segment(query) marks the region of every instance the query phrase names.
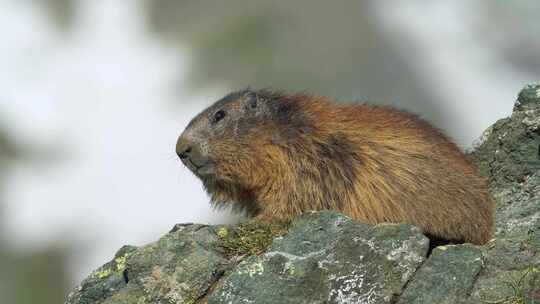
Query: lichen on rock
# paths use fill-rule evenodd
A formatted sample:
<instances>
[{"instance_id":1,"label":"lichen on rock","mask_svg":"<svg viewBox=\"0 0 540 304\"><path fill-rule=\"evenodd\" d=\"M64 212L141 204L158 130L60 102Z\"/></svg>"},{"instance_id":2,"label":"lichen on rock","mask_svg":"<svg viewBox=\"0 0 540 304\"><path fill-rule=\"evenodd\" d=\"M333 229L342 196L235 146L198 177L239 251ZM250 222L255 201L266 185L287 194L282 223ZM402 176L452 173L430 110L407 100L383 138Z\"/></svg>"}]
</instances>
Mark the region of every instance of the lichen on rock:
<instances>
[{"instance_id":1,"label":"lichen on rock","mask_svg":"<svg viewBox=\"0 0 540 304\"><path fill-rule=\"evenodd\" d=\"M195 303L198 299L203 297L209 289L219 278L223 272L228 262L215 245L218 240L216 231L219 227L200 225L187 224L175 226L172 231L161 238L156 242L138 248L131 246L123 247L111 262L106 264L93 273L73 292L69 295L67 303Z\"/></svg>"}]
</instances>

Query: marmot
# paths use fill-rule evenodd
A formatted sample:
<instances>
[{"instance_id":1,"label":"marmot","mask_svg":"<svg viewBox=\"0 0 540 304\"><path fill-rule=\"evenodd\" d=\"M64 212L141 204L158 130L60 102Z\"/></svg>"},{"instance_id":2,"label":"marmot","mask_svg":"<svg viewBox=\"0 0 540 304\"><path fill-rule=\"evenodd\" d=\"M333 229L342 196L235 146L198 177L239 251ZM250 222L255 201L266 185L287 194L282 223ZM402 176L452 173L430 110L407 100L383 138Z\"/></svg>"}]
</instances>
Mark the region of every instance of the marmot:
<instances>
[{"instance_id":1,"label":"marmot","mask_svg":"<svg viewBox=\"0 0 540 304\"><path fill-rule=\"evenodd\" d=\"M302 213L313 210L336 210L357 220L373 224L384 222L414 224L430 237L455 242L486 243L491 235L494 202L488 193L486 183L466 157L450 139L427 122L410 113L389 107L363 104L349 105L336 105L327 98L305 94L288 94L271 90L252 90L248 89L229 94L196 116L178 139L176 151L183 163L201 179L215 206L230 206L262 219L290 220Z\"/></svg>"}]
</instances>

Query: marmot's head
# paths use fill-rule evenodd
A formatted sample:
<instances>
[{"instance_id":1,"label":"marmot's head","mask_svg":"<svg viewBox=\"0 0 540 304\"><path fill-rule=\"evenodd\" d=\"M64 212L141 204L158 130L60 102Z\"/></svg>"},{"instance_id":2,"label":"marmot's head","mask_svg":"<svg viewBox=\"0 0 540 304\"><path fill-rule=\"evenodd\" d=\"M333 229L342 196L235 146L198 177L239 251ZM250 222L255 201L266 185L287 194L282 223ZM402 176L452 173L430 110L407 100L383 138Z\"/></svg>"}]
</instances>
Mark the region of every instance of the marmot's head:
<instances>
[{"instance_id":1,"label":"marmot's head","mask_svg":"<svg viewBox=\"0 0 540 304\"><path fill-rule=\"evenodd\" d=\"M176 151L183 163L203 181L207 179L229 181L235 181L239 172L247 172L256 170L261 157L260 152L264 146L281 144L288 138L293 137L295 132L308 129L304 112L299 110L300 105L294 97L266 90L256 91L244 90L229 94L215 103L199 114L189 123L177 142Z\"/></svg>"}]
</instances>

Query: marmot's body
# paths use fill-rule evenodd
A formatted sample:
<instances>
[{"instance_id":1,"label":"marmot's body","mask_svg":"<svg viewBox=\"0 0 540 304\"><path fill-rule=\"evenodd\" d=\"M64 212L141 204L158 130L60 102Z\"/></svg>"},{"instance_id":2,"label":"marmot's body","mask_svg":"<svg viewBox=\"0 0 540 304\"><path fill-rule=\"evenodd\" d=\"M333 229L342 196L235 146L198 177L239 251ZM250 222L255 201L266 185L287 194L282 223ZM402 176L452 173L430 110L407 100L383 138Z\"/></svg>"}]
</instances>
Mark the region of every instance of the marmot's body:
<instances>
[{"instance_id":1,"label":"marmot's body","mask_svg":"<svg viewBox=\"0 0 540 304\"><path fill-rule=\"evenodd\" d=\"M291 219L306 211L329 209L339 211L355 219L368 223L397 222L411 223L419 227L429 236L457 242L485 243L490 239L494 204L487 191L485 182L462 152L445 136L426 122L411 114L388 107L361 105L335 105L325 98L306 95L289 95L268 91L254 91L246 90L228 95L194 118L178 141L177 152L184 163L202 180L214 203L218 206L229 204L254 216L266 219Z\"/></svg>"}]
</instances>

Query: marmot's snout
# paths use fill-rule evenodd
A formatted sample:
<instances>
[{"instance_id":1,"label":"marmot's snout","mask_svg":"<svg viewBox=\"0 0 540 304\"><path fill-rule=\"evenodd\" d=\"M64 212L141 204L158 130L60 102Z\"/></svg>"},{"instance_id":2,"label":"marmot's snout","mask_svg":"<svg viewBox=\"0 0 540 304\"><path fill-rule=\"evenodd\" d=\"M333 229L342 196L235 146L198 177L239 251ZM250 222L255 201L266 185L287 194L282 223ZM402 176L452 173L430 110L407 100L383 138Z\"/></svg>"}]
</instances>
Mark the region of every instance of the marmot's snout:
<instances>
[{"instance_id":1,"label":"marmot's snout","mask_svg":"<svg viewBox=\"0 0 540 304\"><path fill-rule=\"evenodd\" d=\"M176 152L180 159L185 159L189 157L193 151L190 142L182 136L181 135L178 139L176 146Z\"/></svg>"},{"instance_id":2,"label":"marmot's snout","mask_svg":"<svg viewBox=\"0 0 540 304\"><path fill-rule=\"evenodd\" d=\"M214 167L209 157L204 154L198 144L192 142L182 135L179 138L176 145L176 152L183 164L196 174L201 175L207 175L213 173Z\"/></svg>"}]
</instances>

